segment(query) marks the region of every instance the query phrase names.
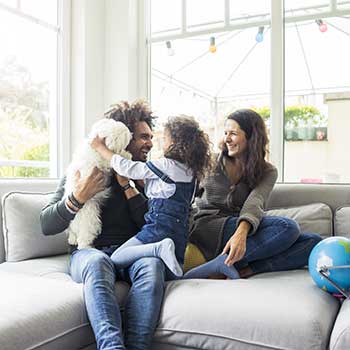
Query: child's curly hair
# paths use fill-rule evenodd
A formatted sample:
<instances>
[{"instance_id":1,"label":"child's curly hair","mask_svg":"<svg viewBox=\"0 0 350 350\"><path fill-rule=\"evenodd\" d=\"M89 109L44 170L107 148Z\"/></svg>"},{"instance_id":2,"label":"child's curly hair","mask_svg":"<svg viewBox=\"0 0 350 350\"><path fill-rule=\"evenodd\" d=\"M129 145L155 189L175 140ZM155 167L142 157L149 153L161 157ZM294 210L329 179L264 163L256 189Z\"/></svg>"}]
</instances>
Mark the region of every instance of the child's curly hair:
<instances>
[{"instance_id":1,"label":"child's curly hair","mask_svg":"<svg viewBox=\"0 0 350 350\"><path fill-rule=\"evenodd\" d=\"M178 161L188 166L193 171L193 176L199 180L203 178L206 173L210 170L212 166L211 143L208 136L199 126L198 122L192 117L181 115L180 116L170 117L164 127L165 131L168 131L173 143L165 152L164 156Z\"/></svg>"}]
</instances>

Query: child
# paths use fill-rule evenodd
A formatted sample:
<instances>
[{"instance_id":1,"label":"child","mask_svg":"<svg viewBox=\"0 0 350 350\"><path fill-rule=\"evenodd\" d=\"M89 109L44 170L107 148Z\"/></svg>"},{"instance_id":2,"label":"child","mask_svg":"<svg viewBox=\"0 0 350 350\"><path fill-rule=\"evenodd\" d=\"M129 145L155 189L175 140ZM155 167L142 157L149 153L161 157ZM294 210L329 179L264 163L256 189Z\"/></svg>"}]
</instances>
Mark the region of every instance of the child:
<instances>
[{"instance_id":1,"label":"child","mask_svg":"<svg viewBox=\"0 0 350 350\"><path fill-rule=\"evenodd\" d=\"M145 180L145 193L148 198L148 211L145 215L145 224L139 233L122 245L112 254L111 258L117 268L124 268L130 265L141 257L158 257L162 259L171 272L178 277L183 276L182 268L189 227L188 223L190 206L194 196L197 181L204 175L205 170L209 167L211 157L208 136L200 129L198 124L192 117L178 116L169 119L164 128L164 142L163 147L164 157L152 162L137 162L129 160L115 154L106 147L103 139L96 137L90 145L106 159L110 161L113 168L119 175L138 180Z\"/></svg>"}]
</instances>

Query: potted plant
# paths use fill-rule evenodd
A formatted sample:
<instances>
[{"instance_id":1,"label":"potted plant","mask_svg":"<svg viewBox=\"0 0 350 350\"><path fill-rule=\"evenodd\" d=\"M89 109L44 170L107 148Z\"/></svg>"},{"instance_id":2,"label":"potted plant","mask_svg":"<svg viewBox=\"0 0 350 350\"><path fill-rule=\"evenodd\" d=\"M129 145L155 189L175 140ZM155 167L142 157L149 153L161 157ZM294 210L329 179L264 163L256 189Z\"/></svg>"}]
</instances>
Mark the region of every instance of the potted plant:
<instances>
[{"instance_id":1,"label":"potted plant","mask_svg":"<svg viewBox=\"0 0 350 350\"><path fill-rule=\"evenodd\" d=\"M285 108L284 116L285 120L284 124L285 126L285 140L322 140L326 138L326 118L316 107L307 105L297 105L295 106L289 106ZM270 117L270 111L269 107L263 107L256 110L263 118L267 123Z\"/></svg>"}]
</instances>

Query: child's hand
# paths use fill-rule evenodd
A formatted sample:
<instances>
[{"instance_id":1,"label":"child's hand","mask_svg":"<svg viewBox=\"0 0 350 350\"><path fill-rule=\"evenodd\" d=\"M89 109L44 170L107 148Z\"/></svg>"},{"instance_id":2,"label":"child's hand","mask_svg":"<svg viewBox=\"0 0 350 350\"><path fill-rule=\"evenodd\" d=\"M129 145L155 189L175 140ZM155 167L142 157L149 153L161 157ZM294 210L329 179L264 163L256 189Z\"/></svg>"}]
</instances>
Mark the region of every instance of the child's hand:
<instances>
[{"instance_id":1,"label":"child's hand","mask_svg":"<svg viewBox=\"0 0 350 350\"><path fill-rule=\"evenodd\" d=\"M101 138L97 135L91 142L90 144L93 149L97 151L100 149L102 149L106 148L105 142L105 138Z\"/></svg>"},{"instance_id":2,"label":"child's hand","mask_svg":"<svg viewBox=\"0 0 350 350\"><path fill-rule=\"evenodd\" d=\"M107 148L106 144L105 143L105 138L101 138L98 136L96 136L90 143L91 147L95 150L106 160L110 161L113 155L113 152Z\"/></svg>"}]
</instances>

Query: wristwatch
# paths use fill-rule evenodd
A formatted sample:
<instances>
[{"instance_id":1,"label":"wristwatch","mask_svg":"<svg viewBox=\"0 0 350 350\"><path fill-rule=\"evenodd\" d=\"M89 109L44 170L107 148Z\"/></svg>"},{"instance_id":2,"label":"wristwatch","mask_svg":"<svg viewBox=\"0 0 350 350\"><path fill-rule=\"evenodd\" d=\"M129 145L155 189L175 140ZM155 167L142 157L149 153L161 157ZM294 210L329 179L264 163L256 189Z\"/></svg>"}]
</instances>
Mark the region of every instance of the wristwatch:
<instances>
[{"instance_id":1,"label":"wristwatch","mask_svg":"<svg viewBox=\"0 0 350 350\"><path fill-rule=\"evenodd\" d=\"M126 185L122 186L121 187L122 191L124 192L130 188L133 188L133 186L130 186L132 185L128 182Z\"/></svg>"}]
</instances>

